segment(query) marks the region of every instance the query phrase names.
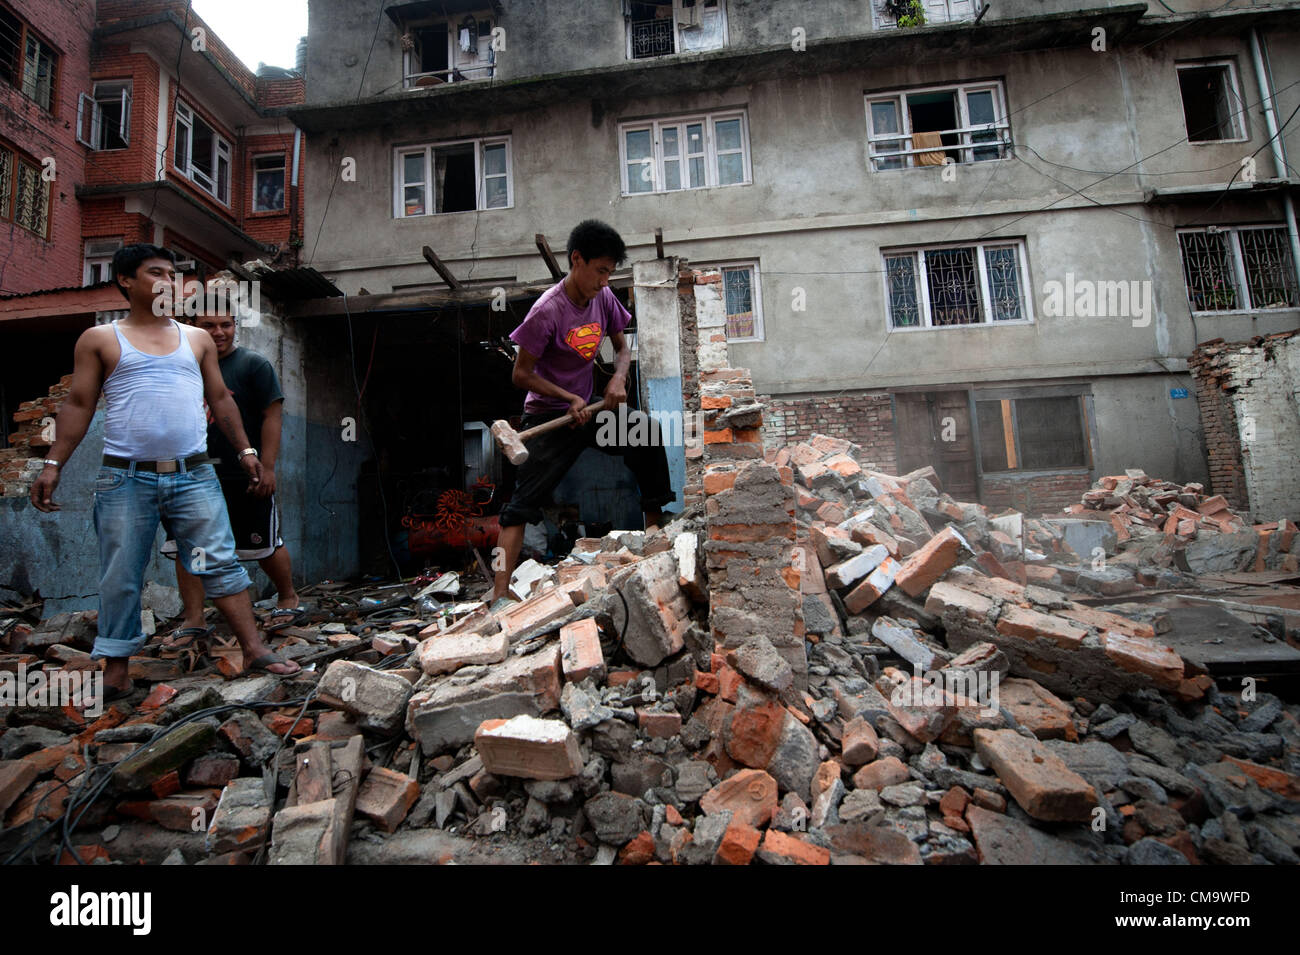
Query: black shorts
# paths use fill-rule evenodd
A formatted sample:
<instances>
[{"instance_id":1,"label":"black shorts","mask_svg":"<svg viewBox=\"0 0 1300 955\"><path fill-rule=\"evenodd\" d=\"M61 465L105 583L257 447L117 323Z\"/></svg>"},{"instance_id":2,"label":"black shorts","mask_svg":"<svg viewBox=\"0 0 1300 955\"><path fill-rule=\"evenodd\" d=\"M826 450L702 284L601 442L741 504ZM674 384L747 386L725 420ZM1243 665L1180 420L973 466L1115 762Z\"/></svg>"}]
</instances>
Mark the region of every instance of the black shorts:
<instances>
[{"instance_id":1,"label":"black shorts","mask_svg":"<svg viewBox=\"0 0 1300 955\"><path fill-rule=\"evenodd\" d=\"M543 518L542 507L549 503L551 494L586 448L595 448L603 453L621 456L636 479L640 490L640 510L645 511L657 510L676 500L671 484L665 449L660 438L658 425L650 415L645 418L647 439L631 445L599 441L601 420L596 413L586 425L576 428L564 426L535 437L525 442L530 456L517 470L515 488L511 499L499 516L499 524L503 527L540 522ZM524 414L518 430L522 431L563 415L565 411ZM639 411L631 411L628 415L640 415Z\"/></svg>"},{"instance_id":2,"label":"black shorts","mask_svg":"<svg viewBox=\"0 0 1300 955\"><path fill-rule=\"evenodd\" d=\"M260 560L270 557L283 543L280 534L280 522L276 497L274 493L268 497L260 497L247 493L248 477L242 474L236 477L219 476L232 530L235 538L236 556L239 560ZM159 551L165 556L175 560L177 548L164 521L164 531L167 537Z\"/></svg>"}]
</instances>

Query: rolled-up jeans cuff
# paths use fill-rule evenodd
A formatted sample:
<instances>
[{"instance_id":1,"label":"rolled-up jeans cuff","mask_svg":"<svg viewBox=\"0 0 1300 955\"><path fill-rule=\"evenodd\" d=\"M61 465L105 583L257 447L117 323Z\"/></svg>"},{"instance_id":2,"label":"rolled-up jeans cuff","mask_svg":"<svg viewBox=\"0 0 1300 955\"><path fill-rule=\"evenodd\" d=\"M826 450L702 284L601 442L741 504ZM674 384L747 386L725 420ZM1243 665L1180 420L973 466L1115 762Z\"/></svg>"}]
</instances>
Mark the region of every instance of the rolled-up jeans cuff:
<instances>
[{"instance_id":1,"label":"rolled-up jeans cuff","mask_svg":"<svg viewBox=\"0 0 1300 955\"><path fill-rule=\"evenodd\" d=\"M97 637L94 642L91 655L92 659L117 658L125 658L135 655L147 642L147 636L142 633L137 639L132 640Z\"/></svg>"}]
</instances>

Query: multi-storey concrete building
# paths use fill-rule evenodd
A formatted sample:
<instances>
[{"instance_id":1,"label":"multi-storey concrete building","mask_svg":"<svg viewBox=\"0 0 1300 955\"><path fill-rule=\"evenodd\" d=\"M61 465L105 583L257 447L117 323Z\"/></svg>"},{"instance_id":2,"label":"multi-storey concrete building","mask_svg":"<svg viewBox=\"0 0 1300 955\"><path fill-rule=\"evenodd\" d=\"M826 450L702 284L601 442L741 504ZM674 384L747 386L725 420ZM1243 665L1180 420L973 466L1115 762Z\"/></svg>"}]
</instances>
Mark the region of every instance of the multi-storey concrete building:
<instances>
[{"instance_id":1,"label":"multi-storey concrete building","mask_svg":"<svg viewBox=\"0 0 1300 955\"><path fill-rule=\"evenodd\" d=\"M1095 476L1134 467L1182 482L1207 479L1206 459L1187 359L1201 340L1236 339L1297 327L1298 252L1288 155L1296 148L1300 66L1295 4L1132 4L1090 8L1065 0L925 0L921 17L907 4L725 0L592 4L543 0L379 3L311 0L305 106L292 114L312 142L306 224L310 261L356 298L348 315L401 306L415 315L438 300L424 245L461 281L544 281L535 234L560 239L582 217L603 217L629 238L633 259L652 258L657 228L666 254L723 268L731 355L768 398L767 435L777 440L819 431L854 439L881 468L903 471L932 462L954 496L1048 511L1075 500ZM506 376L478 379L514 399Z\"/></svg>"}]
</instances>

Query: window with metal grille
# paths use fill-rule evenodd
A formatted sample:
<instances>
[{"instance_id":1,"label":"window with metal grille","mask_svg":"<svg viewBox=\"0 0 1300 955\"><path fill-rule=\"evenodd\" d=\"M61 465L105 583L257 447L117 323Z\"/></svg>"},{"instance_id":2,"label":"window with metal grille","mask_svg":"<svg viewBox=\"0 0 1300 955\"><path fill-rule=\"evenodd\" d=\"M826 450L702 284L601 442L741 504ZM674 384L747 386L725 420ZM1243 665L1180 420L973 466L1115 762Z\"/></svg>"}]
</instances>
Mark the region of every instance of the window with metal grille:
<instances>
[{"instance_id":1,"label":"window with metal grille","mask_svg":"<svg viewBox=\"0 0 1300 955\"><path fill-rule=\"evenodd\" d=\"M58 54L51 45L32 29L30 25L6 8L0 6L0 79L16 88L47 111L54 112Z\"/></svg>"},{"instance_id":2,"label":"window with metal grille","mask_svg":"<svg viewBox=\"0 0 1300 955\"><path fill-rule=\"evenodd\" d=\"M726 315L726 334L728 341L760 341L764 338L759 270L757 261L704 264L694 266L699 269L718 269L722 275L722 290Z\"/></svg>"},{"instance_id":3,"label":"window with metal grille","mask_svg":"<svg viewBox=\"0 0 1300 955\"><path fill-rule=\"evenodd\" d=\"M890 329L902 329L1031 321L1029 306L1025 296L1027 286L1022 242L960 245L887 251L883 253L884 280Z\"/></svg>"},{"instance_id":4,"label":"window with metal grille","mask_svg":"<svg viewBox=\"0 0 1300 955\"><path fill-rule=\"evenodd\" d=\"M1212 227L1179 231L1179 243L1189 304L1193 312L1217 312L1293 308L1300 304L1293 260L1286 228L1281 225L1261 226Z\"/></svg>"},{"instance_id":5,"label":"window with metal grille","mask_svg":"<svg viewBox=\"0 0 1300 955\"><path fill-rule=\"evenodd\" d=\"M49 238L49 205L50 185L42 174L42 165L0 143L0 220L11 221L16 225L43 238Z\"/></svg>"}]
</instances>

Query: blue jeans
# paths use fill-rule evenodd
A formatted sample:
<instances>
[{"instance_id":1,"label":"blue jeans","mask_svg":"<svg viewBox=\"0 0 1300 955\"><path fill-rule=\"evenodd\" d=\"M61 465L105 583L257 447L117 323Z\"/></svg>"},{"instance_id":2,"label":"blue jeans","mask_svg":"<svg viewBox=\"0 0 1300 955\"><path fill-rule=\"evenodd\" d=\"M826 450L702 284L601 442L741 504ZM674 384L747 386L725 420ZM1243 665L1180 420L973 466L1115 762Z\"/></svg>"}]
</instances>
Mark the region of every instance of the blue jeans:
<instances>
[{"instance_id":1,"label":"blue jeans","mask_svg":"<svg viewBox=\"0 0 1300 955\"><path fill-rule=\"evenodd\" d=\"M211 463L163 475L129 468L101 467L95 480L94 523L99 543L101 573L99 589L98 635L92 651L93 658L127 657L137 652L147 640L141 626L141 596L143 577L160 521L165 521L177 543L179 556L202 582L209 599L236 595L251 586L250 577L235 558L235 543L219 481Z\"/></svg>"}]
</instances>

